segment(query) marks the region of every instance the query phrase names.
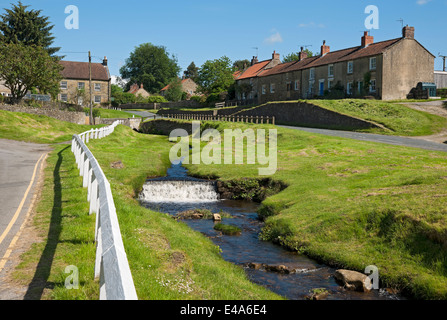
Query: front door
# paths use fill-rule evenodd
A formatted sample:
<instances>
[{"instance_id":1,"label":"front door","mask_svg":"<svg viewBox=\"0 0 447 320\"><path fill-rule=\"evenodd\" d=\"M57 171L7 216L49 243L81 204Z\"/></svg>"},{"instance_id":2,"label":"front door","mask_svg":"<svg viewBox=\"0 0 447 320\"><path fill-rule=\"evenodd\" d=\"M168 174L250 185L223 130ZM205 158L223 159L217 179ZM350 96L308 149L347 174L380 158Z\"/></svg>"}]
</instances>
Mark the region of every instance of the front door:
<instances>
[{"instance_id":1,"label":"front door","mask_svg":"<svg viewBox=\"0 0 447 320\"><path fill-rule=\"evenodd\" d=\"M319 95L322 96L324 95L324 80L322 81L320 81L319 86Z\"/></svg>"}]
</instances>

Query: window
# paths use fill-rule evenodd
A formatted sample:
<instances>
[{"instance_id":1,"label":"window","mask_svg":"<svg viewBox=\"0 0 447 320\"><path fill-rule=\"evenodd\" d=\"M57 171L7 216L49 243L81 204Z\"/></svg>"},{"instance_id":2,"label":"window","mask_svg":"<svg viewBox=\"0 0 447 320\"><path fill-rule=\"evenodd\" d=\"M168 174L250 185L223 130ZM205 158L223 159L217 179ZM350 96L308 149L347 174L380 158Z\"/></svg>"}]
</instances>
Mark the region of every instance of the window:
<instances>
[{"instance_id":1,"label":"window","mask_svg":"<svg viewBox=\"0 0 447 320\"><path fill-rule=\"evenodd\" d=\"M85 83L83 82L78 82L78 88L79 90L83 90L85 87Z\"/></svg>"},{"instance_id":2,"label":"window","mask_svg":"<svg viewBox=\"0 0 447 320\"><path fill-rule=\"evenodd\" d=\"M373 78L370 82L370 92L376 92L376 80L374 79Z\"/></svg>"},{"instance_id":3,"label":"window","mask_svg":"<svg viewBox=\"0 0 447 320\"><path fill-rule=\"evenodd\" d=\"M97 91L101 91L101 84L99 83L95 83L94 86L94 90Z\"/></svg>"},{"instance_id":4,"label":"window","mask_svg":"<svg viewBox=\"0 0 447 320\"><path fill-rule=\"evenodd\" d=\"M263 95L266 94L266 85L262 85L262 93Z\"/></svg>"},{"instance_id":5,"label":"window","mask_svg":"<svg viewBox=\"0 0 447 320\"><path fill-rule=\"evenodd\" d=\"M68 87L67 81L61 81L60 85L60 89L62 90L66 90Z\"/></svg>"},{"instance_id":6,"label":"window","mask_svg":"<svg viewBox=\"0 0 447 320\"><path fill-rule=\"evenodd\" d=\"M354 67L354 63L353 61L349 61L347 67L347 72L348 74L352 74L353 72Z\"/></svg>"},{"instance_id":7,"label":"window","mask_svg":"<svg viewBox=\"0 0 447 320\"><path fill-rule=\"evenodd\" d=\"M295 80L295 86L294 87L297 92L299 89L299 80Z\"/></svg>"},{"instance_id":8,"label":"window","mask_svg":"<svg viewBox=\"0 0 447 320\"><path fill-rule=\"evenodd\" d=\"M333 77L334 75L334 65L332 64L328 66L328 77Z\"/></svg>"},{"instance_id":9,"label":"window","mask_svg":"<svg viewBox=\"0 0 447 320\"><path fill-rule=\"evenodd\" d=\"M333 86L333 80L328 80L328 90L330 90Z\"/></svg>"},{"instance_id":10,"label":"window","mask_svg":"<svg viewBox=\"0 0 447 320\"><path fill-rule=\"evenodd\" d=\"M271 84L270 85L270 93L275 93L275 84L273 83Z\"/></svg>"},{"instance_id":11,"label":"window","mask_svg":"<svg viewBox=\"0 0 447 320\"><path fill-rule=\"evenodd\" d=\"M97 103L101 103L101 96L95 96L94 98L94 102Z\"/></svg>"},{"instance_id":12,"label":"window","mask_svg":"<svg viewBox=\"0 0 447 320\"><path fill-rule=\"evenodd\" d=\"M315 78L315 70L313 67L311 70L310 68L310 73L309 78L310 80L314 80Z\"/></svg>"},{"instance_id":13,"label":"window","mask_svg":"<svg viewBox=\"0 0 447 320\"><path fill-rule=\"evenodd\" d=\"M376 57L372 57L374 58L370 58L370 70L376 70Z\"/></svg>"},{"instance_id":14,"label":"window","mask_svg":"<svg viewBox=\"0 0 447 320\"><path fill-rule=\"evenodd\" d=\"M348 82L347 85L347 94L350 95L352 94L353 83L352 82Z\"/></svg>"},{"instance_id":15,"label":"window","mask_svg":"<svg viewBox=\"0 0 447 320\"><path fill-rule=\"evenodd\" d=\"M291 91L291 82L287 82L286 85L286 89L287 91Z\"/></svg>"},{"instance_id":16,"label":"window","mask_svg":"<svg viewBox=\"0 0 447 320\"><path fill-rule=\"evenodd\" d=\"M60 99L62 102L68 102L68 95L66 94L61 94Z\"/></svg>"}]
</instances>

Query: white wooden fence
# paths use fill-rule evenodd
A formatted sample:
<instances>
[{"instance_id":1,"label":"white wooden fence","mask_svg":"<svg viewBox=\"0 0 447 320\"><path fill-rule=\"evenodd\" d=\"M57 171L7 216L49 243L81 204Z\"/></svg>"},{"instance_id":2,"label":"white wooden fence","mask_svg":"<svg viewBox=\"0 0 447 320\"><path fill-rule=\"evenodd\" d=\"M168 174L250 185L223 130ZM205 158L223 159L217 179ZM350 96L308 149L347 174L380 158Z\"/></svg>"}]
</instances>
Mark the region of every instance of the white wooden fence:
<instances>
[{"instance_id":1,"label":"white wooden fence","mask_svg":"<svg viewBox=\"0 0 447 320\"><path fill-rule=\"evenodd\" d=\"M123 121L116 121L110 126L98 129L93 129L78 135L74 135L72 141L72 151L75 155L80 174L83 178L83 187L88 188L88 194L87 199L90 203L89 214L96 213L96 227L95 231L96 249L95 278L100 278L100 300L138 300L127 258L122 240L117 216L110 185L97 161L86 145L90 139L100 139L105 137L112 133L117 125Z\"/></svg>"}]
</instances>

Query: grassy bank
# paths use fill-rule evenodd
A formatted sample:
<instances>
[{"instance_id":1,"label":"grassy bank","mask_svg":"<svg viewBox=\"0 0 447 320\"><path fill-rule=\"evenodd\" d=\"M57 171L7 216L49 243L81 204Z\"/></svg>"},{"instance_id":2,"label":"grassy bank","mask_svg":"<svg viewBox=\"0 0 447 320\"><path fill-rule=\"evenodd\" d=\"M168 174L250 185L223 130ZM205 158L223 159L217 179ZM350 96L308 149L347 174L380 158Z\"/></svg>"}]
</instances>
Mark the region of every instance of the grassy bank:
<instances>
[{"instance_id":1,"label":"grassy bank","mask_svg":"<svg viewBox=\"0 0 447 320\"><path fill-rule=\"evenodd\" d=\"M379 129L369 130L371 132L386 134L409 136L424 136L438 133L447 126L447 119L424 112L412 109L399 103L375 100L346 99L342 100L311 100L309 102L324 108L344 114L381 124L391 131L377 130Z\"/></svg>"},{"instance_id":2,"label":"grassy bank","mask_svg":"<svg viewBox=\"0 0 447 320\"><path fill-rule=\"evenodd\" d=\"M113 134L102 140L91 140L89 147L97 159L111 184L122 235L139 299L205 300L210 299L226 300L239 299L279 299L280 297L248 281L243 269L224 261L220 255L220 249L200 233L192 230L185 224L177 221L169 216L151 211L140 206L135 198L147 177L164 175L170 163L167 157L171 145L165 136L141 135L123 126L118 126ZM86 190L80 187L82 182L69 147L57 146L56 150L50 155L45 173L45 184L35 223L44 241L34 245L32 249L23 256L23 260L15 274L15 278L25 283L31 282L37 286L33 290L33 296L45 299L98 299L99 283L93 280L93 270L95 255L94 234L95 216L88 216L88 205L86 201ZM80 290L67 290L64 286L66 275L65 266L74 265L79 268L80 282ZM110 165L118 161L122 163L124 167ZM36 274L33 270L36 265L38 261ZM51 288L43 290L42 286Z\"/></svg>"},{"instance_id":3,"label":"grassy bank","mask_svg":"<svg viewBox=\"0 0 447 320\"><path fill-rule=\"evenodd\" d=\"M447 154L381 144L329 137L293 130L278 128L278 169L273 179L282 181L290 187L265 200L259 212L267 221L261 237L306 254L328 264L363 272L366 266L375 265L379 268L381 285L395 287L414 297L422 299L447 299L447 211L444 206L447 196ZM187 165L192 175L207 177L211 176L229 180L245 177L258 177L258 165ZM217 127L221 131L231 125L222 123Z\"/></svg>"},{"instance_id":4,"label":"grassy bank","mask_svg":"<svg viewBox=\"0 0 447 320\"><path fill-rule=\"evenodd\" d=\"M99 126L80 125L58 120L50 117L17 112L12 112L0 110L0 138L7 139L24 141L28 142L49 144L70 141L72 138L73 134L84 132L93 128L101 127Z\"/></svg>"}]
</instances>

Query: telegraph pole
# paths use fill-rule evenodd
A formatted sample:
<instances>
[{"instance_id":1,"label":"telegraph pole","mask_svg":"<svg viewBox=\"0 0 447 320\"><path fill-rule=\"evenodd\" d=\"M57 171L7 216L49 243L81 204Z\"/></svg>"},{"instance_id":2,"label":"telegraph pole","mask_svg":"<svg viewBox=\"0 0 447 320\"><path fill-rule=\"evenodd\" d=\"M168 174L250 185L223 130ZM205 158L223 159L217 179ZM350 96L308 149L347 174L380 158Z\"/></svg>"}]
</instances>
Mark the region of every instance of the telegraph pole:
<instances>
[{"instance_id":1,"label":"telegraph pole","mask_svg":"<svg viewBox=\"0 0 447 320\"><path fill-rule=\"evenodd\" d=\"M90 51L88 52L89 56L89 93L90 115L90 125L94 124L92 103L92 98L91 81L92 76L91 73L91 53Z\"/></svg>"}]
</instances>

